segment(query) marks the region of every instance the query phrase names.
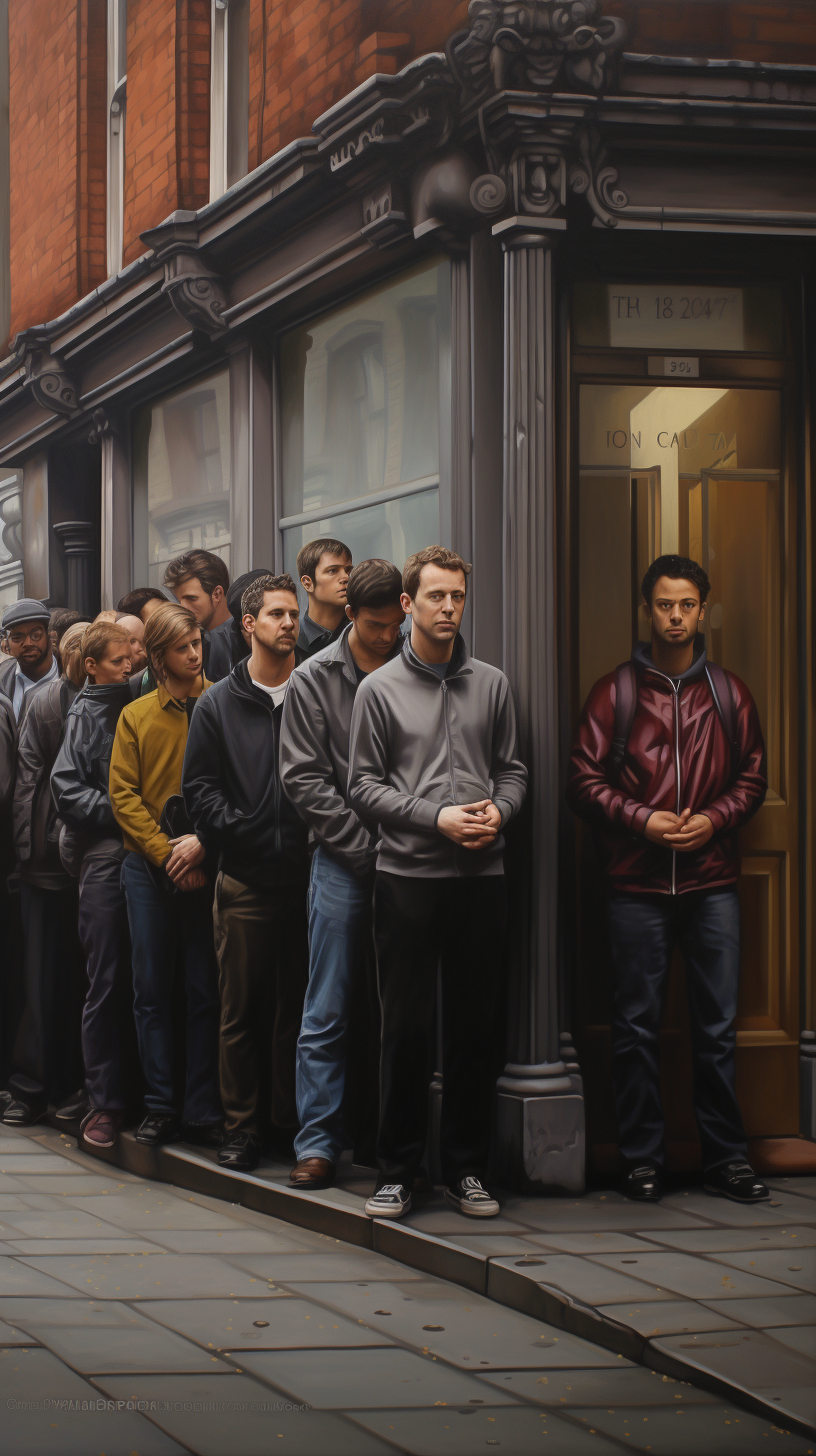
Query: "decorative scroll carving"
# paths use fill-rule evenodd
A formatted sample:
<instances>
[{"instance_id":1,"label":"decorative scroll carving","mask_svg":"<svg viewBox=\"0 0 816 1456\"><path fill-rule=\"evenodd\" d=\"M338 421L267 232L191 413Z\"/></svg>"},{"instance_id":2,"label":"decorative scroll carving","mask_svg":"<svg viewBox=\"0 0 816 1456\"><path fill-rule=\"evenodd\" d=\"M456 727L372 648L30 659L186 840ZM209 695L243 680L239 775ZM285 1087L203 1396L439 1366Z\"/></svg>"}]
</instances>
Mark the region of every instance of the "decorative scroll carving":
<instances>
[{"instance_id":1,"label":"decorative scroll carving","mask_svg":"<svg viewBox=\"0 0 816 1456\"><path fill-rule=\"evenodd\" d=\"M221 316L226 305L226 299L216 277L208 271L195 259L195 272L185 269L171 270L171 263L177 264L182 260L177 257L166 263L166 277L162 292L167 294L174 308L192 327L212 336L222 332L226 326Z\"/></svg>"},{"instance_id":2,"label":"decorative scroll carving","mask_svg":"<svg viewBox=\"0 0 816 1456\"><path fill-rule=\"evenodd\" d=\"M435 232L441 241L457 243L468 237L484 218L498 215L506 202L507 188L502 178L491 173L480 174L472 157L462 149L452 149L447 152L433 155L415 171L412 181L412 212L415 238Z\"/></svg>"},{"instance_id":3,"label":"decorative scroll carving","mask_svg":"<svg viewBox=\"0 0 816 1456\"><path fill-rule=\"evenodd\" d=\"M465 103L479 104L490 94L510 89L543 93L568 90L598 95L604 88L612 64L623 45L625 30L622 20L598 15L600 0L518 0L470 0L471 30L454 35L448 43L447 56L464 94Z\"/></svg>"},{"instance_id":4,"label":"decorative scroll carving","mask_svg":"<svg viewBox=\"0 0 816 1456\"><path fill-rule=\"evenodd\" d=\"M618 184L618 174L615 168L608 164L598 131L591 126L579 129L576 140L579 160L569 168L568 185L573 192L579 195L585 195L596 217L608 227L617 226L617 218L614 213L623 209L628 205L628 195Z\"/></svg>"},{"instance_id":5,"label":"decorative scroll carving","mask_svg":"<svg viewBox=\"0 0 816 1456\"><path fill-rule=\"evenodd\" d=\"M74 384L61 362L44 349L39 349L26 354L26 380L33 396L40 405L59 414L70 415L78 408L78 402Z\"/></svg>"}]
</instances>

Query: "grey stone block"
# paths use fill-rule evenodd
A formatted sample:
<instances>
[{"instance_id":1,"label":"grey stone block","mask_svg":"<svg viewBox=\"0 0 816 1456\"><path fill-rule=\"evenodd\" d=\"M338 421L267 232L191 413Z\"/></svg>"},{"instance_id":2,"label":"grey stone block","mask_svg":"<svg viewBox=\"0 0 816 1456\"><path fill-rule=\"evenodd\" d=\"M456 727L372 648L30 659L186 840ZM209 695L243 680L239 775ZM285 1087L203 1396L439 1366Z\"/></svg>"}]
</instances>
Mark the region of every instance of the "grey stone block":
<instances>
[{"instance_id":1,"label":"grey stone block","mask_svg":"<svg viewBox=\"0 0 816 1456\"><path fill-rule=\"evenodd\" d=\"M796 1456L806 1456L812 1445L806 1439L774 1428L772 1423L721 1401L711 1407L702 1405L680 1410L654 1410L646 1414L639 1408L622 1406L613 1410L575 1410L571 1413L586 1424L620 1441L628 1450L651 1452L653 1456L688 1456L692 1452L716 1456L781 1456L786 1453Z\"/></svg>"},{"instance_id":2,"label":"grey stone block","mask_svg":"<svg viewBox=\"0 0 816 1456\"><path fill-rule=\"evenodd\" d=\"M786 1284L806 1292L813 1292L816 1288L816 1250L808 1247L795 1250L757 1250L750 1252L728 1252L712 1256L719 1264L777 1282L777 1286ZM774 1292L782 1293L778 1286Z\"/></svg>"},{"instance_id":3,"label":"grey stone block","mask_svg":"<svg viewBox=\"0 0 816 1456\"><path fill-rule=\"evenodd\" d=\"M722 1263L679 1252L651 1252L637 1255L594 1255L590 1262L648 1282L656 1288L693 1299L724 1299L744 1296L785 1293L785 1286L735 1267L732 1273L724 1273Z\"/></svg>"},{"instance_id":4,"label":"grey stone block","mask_svg":"<svg viewBox=\"0 0 816 1456\"><path fill-rule=\"evenodd\" d=\"M688 1299L671 1301L637 1302L599 1306L599 1315L636 1331L647 1339L663 1335L725 1330L739 1330L743 1328L740 1322L742 1305L748 1301L728 1301L727 1313Z\"/></svg>"},{"instance_id":5,"label":"grey stone block","mask_svg":"<svg viewBox=\"0 0 816 1456\"><path fill-rule=\"evenodd\" d=\"M249 1349L298 1349L387 1345L391 1340L357 1320L352 1320L305 1299L278 1296L234 1300L202 1298L195 1300L150 1301L141 1307L150 1318L201 1344L213 1352Z\"/></svg>"},{"instance_id":6,"label":"grey stone block","mask_svg":"<svg viewBox=\"0 0 816 1456\"><path fill-rule=\"evenodd\" d=\"M184 1255L161 1253L142 1256L124 1255L101 1255L84 1259L61 1256L25 1257L30 1272L40 1270L42 1278L49 1272L87 1297L121 1299L159 1299L185 1297L192 1298L205 1294L212 1297L258 1297L266 1292L265 1283L212 1256Z\"/></svg>"},{"instance_id":7,"label":"grey stone block","mask_svg":"<svg viewBox=\"0 0 816 1456\"><path fill-rule=\"evenodd\" d=\"M385 1346L366 1350L343 1349L322 1351L319 1360L305 1361L302 1352L289 1351L241 1352L242 1369L269 1382L295 1399L306 1402L316 1408L342 1410L387 1407L427 1407L462 1404L492 1406L516 1404L516 1396L505 1390L487 1389L475 1378L428 1356L395 1347Z\"/></svg>"},{"instance_id":8,"label":"grey stone block","mask_svg":"<svg viewBox=\"0 0 816 1456\"><path fill-rule=\"evenodd\" d=\"M703 1302L710 1310L737 1318L741 1323L758 1328L773 1328L777 1326L816 1324L816 1295L798 1295L791 1292L778 1297L742 1298L737 1306L732 1300Z\"/></svg>"},{"instance_id":9,"label":"grey stone block","mask_svg":"<svg viewBox=\"0 0 816 1456\"><path fill-rule=\"evenodd\" d=\"M500 1092L497 1098L497 1130L496 1179L503 1187L543 1191L548 1188L580 1193L585 1187L585 1126L583 1097L571 1094L536 1097L519 1097Z\"/></svg>"},{"instance_id":10,"label":"grey stone block","mask_svg":"<svg viewBox=\"0 0 816 1456\"><path fill-rule=\"evenodd\" d=\"M484 1382L545 1406L647 1406L667 1406L675 1408L689 1404L713 1404L714 1397L689 1383L619 1360L617 1365L606 1369L579 1370L571 1369L550 1371L546 1374L531 1372L517 1372L479 1377Z\"/></svg>"},{"instance_id":11,"label":"grey stone block","mask_svg":"<svg viewBox=\"0 0 816 1456\"><path fill-rule=\"evenodd\" d=\"M422 1456L471 1456L495 1445L512 1456L539 1456L548 1449L559 1456L619 1456L620 1448L597 1434L591 1434L549 1412L529 1407L512 1407L485 1412L476 1407L455 1407L439 1410L357 1412L352 1417L359 1426L397 1444L398 1448Z\"/></svg>"}]
</instances>

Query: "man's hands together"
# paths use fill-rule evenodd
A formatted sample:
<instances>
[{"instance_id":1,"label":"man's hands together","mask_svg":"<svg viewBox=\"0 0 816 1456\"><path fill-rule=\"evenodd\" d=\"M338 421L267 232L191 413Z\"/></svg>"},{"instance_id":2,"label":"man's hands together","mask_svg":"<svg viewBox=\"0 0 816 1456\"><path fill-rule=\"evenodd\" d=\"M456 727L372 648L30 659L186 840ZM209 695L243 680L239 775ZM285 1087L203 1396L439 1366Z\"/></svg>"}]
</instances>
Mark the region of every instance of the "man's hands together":
<instances>
[{"instance_id":1,"label":"man's hands together","mask_svg":"<svg viewBox=\"0 0 816 1456\"><path fill-rule=\"evenodd\" d=\"M491 800L486 799L470 805L451 805L442 809L437 820L437 828L455 843L467 849L478 849L488 846L495 838L501 826L501 813Z\"/></svg>"},{"instance_id":2,"label":"man's hands together","mask_svg":"<svg viewBox=\"0 0 816 1456\"><path fill-rule=\"evenodd\" d=\"M205 858L205 850L195 834L191 834L170 840L173 849L164 867L174 884L182 891L203 888L207 881L206 874L199 867Z\"/></svg>"},{"instance_id":3,"label":"man's hands together","mask_svg":"<svg viewBox=\"0 0 816 1456\"><path fill-rule=\"evenodd\" d=\"M683 810L680 816L668 811L657 811L650 816L645 827L645 836L650 842L668 847L682 853L691 852L702 848L712 837L714 831L712 821L705 814L693 814L689 808Z\"/></svg>"}]
</instances>

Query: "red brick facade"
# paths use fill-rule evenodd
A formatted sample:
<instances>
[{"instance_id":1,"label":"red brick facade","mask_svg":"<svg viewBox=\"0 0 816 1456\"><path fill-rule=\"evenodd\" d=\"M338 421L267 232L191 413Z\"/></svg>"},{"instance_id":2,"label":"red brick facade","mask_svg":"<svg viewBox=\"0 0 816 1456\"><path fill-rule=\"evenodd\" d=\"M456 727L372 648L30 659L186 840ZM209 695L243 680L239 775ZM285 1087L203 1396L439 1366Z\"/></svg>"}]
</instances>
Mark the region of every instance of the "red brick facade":
<instances>
[{"instance_id":1,"label":"red brick facade","mask_svg":"<svg viewBox=\"0 0 816 1456\"><path fill-rule=\"evenodd\" d=\"M10 8L10 99L12 332L57 315L100 282L106 275L105 204L107 138L105 0L16 0ZM375 72L394 73L416 56L443 49L448 35L467 24L467 0L250 0L249 164L251 169L296 138L309 134L313 119ZM145 251L138 235L178 208L198 208L208 199L209 131L210 0L128 0L124 263ZM605 0L603 11L626 19L628 51L816 64L816 7L813 0Z\"/></svg>"}]
</instances>

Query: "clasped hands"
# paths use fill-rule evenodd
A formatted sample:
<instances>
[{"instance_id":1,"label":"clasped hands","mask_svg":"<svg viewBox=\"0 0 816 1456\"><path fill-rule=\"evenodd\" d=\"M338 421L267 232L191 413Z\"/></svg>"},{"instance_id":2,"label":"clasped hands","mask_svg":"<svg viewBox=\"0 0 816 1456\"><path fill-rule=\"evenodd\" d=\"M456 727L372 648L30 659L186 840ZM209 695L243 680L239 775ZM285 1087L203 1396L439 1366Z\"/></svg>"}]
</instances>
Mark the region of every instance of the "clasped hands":
<instances>
[{"instance_id":1,"label":"clasped hands","mask_svg":"<svg viewBox=\"0 0 816 1456\"><path fill-rule=\"evenodd\" d=\"M693 814L687 807L679 816L669 811L657 811L650 816L645 827L645 837L652 843L668 846L679 852L691 852L702 848L712 836L714 830L712 822L705 814Z\"/></svg>"},{"instance_id":2,"label":"clasped hands","mask_svg":"<svg viewBox=\"0 0 816 1456\"><path fill-rule=\"evenodd\" d=\"M437 820L437 829L455 843L467 849L478 849L488 846L495 838L501 826L501 813L489 798L469 805L451 805L442 809Z\"/></svg>"},{"instance_id":3,"label":"clasped hands","mask_svg":"<svg viewBox=\"0 0 816 1456\"><path fill-rule=\"evenodd\" d=\"M170 840L172 851L170 857L165 861L164 868L171 879L178 889L183 891L203 888L207 882L206 874L199 867L205 858L205 849L195 834L188 834Z\"/></svg>"}]
</instances>

